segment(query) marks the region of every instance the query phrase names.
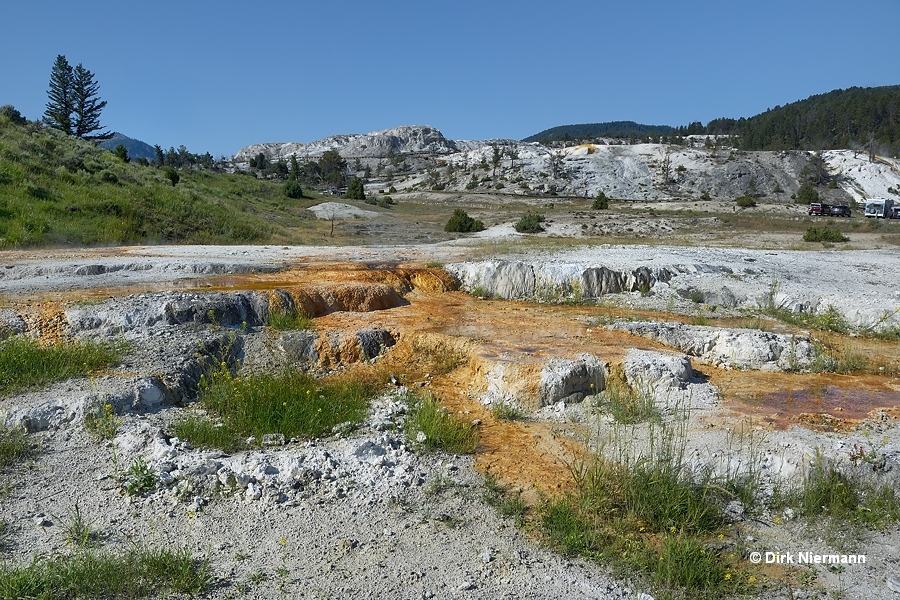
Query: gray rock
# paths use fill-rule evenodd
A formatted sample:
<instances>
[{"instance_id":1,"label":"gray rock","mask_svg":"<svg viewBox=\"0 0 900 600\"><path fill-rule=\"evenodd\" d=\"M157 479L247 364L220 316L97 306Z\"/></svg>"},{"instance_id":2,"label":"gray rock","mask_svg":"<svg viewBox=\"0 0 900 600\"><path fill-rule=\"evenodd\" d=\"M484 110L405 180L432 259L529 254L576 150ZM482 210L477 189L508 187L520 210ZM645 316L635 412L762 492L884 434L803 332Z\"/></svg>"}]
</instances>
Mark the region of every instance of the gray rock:
<instances>
[{"instance_id":1,"label":"gray rock","mask_svg":"<svg viewBox=\"0 0 900 600\"><path fill-rule=\"evenodd\" d=\"M633 386L649 386L658 390L673 388L684 389L693 376L693 371L690 359L687 355L666 353L631 348L627 352L623 363L623 367L628 383Z\"/></svg>"},{"instance_id":2,"label":"gray rock","mask_svg":"<svg viewBox=\"0 0 900 600\"><path fill-rule=\"evenodd\" d=\"M577 402L582 400L585 396L598 393L605 388L606 363L592 355L584 353L575 359L551 358L541 371L538 395L538 407L554 404L560 401L567 402Z\"/></svg>"},{"instance_id":3,"label":"gray rock","mask_svg":"<svg viewBox=\"0 0 900 600\"><path fill-rule=\"evenodd\" d=\"M375 328L361 330L356 333L356 337L359 343L362 354L365 359L369 360L377 357L384 353L386 349L392 347L396 342L391 333L386 330Z\"/></svg>"},{"instance_id":4,"label":"gray rock","mask_svg":"<svg viewBox=\"0 0 900 600\"><path fill-rule=\"evenodd\" d=\"M772 370L792 370L808 368L817 354L809 337L786 335L750 329L737 329L689 325L673 322L660 323L654 322L619 322L608 326L612 329L628 331L678 349L707 363L726 368Z\"/></svg>"}]
</instances>

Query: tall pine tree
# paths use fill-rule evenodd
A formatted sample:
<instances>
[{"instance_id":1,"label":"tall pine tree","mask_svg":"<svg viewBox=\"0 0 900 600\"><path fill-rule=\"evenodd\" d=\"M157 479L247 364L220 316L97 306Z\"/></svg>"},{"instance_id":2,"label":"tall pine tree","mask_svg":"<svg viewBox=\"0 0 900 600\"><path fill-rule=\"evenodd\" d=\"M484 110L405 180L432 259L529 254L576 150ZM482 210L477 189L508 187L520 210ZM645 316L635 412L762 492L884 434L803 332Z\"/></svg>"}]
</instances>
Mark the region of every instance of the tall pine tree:
<instances>
[{"instance_id":1,"label":"tall pine tree","mask_svg":"<svg viewBox=\"0 0 900 600\"><path fill-rule=\"evenodd\" d=\"M64 55L58 55L52 68L48 93L48 99L44 116L45 121L49 126L63 131L69 135L73 135L72 120L72 114L74 110L74 100L72 91L74 74L72 68Z\"/></svg>"},{"instance_id":2,"label":"tall pine tree","mask_svg":"<svg viewBox=\"0 0 900 600\"><path fill-rule=\"evenodd\" d=\"M73 129L76 136L86 139L109 139L112 135L109 131L101 131L100 115L107 102L101 101L98 94L99 90L99 84L94 78L94 74L79 64L74 69L72 85L72 92L74 100L74 118Z\"/></svg>"},{"instance_id":3,"label":"tall pine tree","mask_svg":"<svg viewBox=\"0 0 900 600\"><path fill-rule=\"evenodd\" d=\"M106 131L101 132L100 115L107 102L99 99L99 84L94 78L94 74L79 64L73 69L64 55L58 55L52 68L44 119L49 126L63 131L69 135L73 135L86 139L109 139L112 134Z\"/></svg>"}]
</instances>

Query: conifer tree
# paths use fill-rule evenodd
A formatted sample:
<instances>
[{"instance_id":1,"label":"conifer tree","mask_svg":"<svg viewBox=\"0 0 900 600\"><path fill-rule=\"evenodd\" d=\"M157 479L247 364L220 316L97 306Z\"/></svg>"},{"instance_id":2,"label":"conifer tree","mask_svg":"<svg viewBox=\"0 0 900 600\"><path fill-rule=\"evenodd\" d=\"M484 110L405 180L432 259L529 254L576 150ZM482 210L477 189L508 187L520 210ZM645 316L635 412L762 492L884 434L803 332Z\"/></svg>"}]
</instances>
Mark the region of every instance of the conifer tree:
<instances>
[{"instance_id":1,"label":"conifer tree","mask_svg":"<svg viewBox=\"0 0 900 600\"><path fill-rule=\"evenodd\" d=\"M52 68L48 93L48 99L44 116L46 123L51 127L63 131L69 135L73 133L71 116L74 109L74 102L72 89L74 74L72 68L64 55L58 55Z\"/></svg>"},{"instance_id":2,"label":"conifer tree","mask_svg":"<svg viewBox=\"0 0 900 600\"><path fill-rule=\"evenodd\" d=\"M94 78L94 74L79 63L73 70L64 55L58 55L52 68L44 119L49 126L63 131L69 135L73 135L86 139L108 139L113 135L109 132L94 133L101 130L100 115L107 102L99 99L99 84Z\"/></svg>"},{"instance_id":3,"label":"conifer tree","mask_svg":"<svg viewBox=\"0 0 900 600\"><path fill-rule=\"evenodd\" d=\"M101 131L100 115L107 102L101 101L98 94L99 90L99 84L94 78L94 74L82 66L82 64L78 64L75 68L73 74L72 89L74 104L74 135L86 139L109 139L112 134L107 131Z\"/></svg>"}]
</instances>

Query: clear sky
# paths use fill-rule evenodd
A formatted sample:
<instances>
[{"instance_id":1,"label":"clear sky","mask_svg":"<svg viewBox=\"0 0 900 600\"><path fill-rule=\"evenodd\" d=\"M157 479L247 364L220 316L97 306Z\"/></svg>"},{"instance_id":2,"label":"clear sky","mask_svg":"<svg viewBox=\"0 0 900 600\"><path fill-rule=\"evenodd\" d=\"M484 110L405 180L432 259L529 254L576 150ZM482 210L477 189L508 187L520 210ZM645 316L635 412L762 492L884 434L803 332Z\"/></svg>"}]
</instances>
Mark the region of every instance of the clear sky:
<instances>
[{"instance_id":1,"label":"clear sky","mask_svg":"<svg viewBox=\"0 0 900 600\"><path fill-rule=\"evenodd\" d=\"M749 117L773 107L839 88L900 85L900 0L554 0L461 0L229 1L31 0L6 3L0 12L0 104L12 104L31 120L43 115L51 67L58 53L94 72L107 106L100 119L104 126L152 144L228 156L251 143L282 141L308 142L339 133L364 133L401 125L432 125L452 139L522 138L556 125L624 120L676 126L721 117Z\"/></svg>"}]
</instances>

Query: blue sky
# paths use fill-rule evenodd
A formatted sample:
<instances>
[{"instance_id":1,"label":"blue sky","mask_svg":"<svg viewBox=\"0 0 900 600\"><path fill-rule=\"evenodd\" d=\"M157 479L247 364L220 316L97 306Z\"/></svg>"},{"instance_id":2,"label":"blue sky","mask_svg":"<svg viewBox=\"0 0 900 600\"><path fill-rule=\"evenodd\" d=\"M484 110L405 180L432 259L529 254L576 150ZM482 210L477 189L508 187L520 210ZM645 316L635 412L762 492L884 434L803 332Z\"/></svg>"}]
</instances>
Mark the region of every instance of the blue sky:
<instances>
[{"instance_id":1,"label":"blue sky","mask_svg":"<svg viewBox=\"0 0 900 600\"><path fill-rule=\"evenodd\" d=\"M721 117L748 117L770 108L836 89L900 84L900 0L794 0L602 1L459 0L448 2L390 0L217 2L156 0L152 2L31 0L4 5L0 39L0 104L13 104L30 120L43 115L51 66L58 53L94 72L107 105L102 125L149 143L229 156L247 144L270 141L311 141L338 133L363 133L399 125L428 124L454 139L522 138L555 125L624 120L676 126Z\"/></svg>"}]
</instances>

